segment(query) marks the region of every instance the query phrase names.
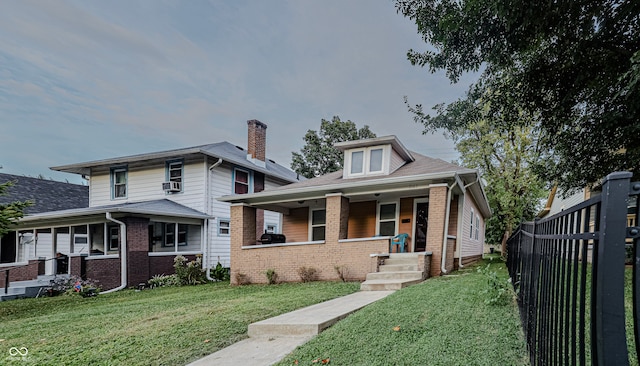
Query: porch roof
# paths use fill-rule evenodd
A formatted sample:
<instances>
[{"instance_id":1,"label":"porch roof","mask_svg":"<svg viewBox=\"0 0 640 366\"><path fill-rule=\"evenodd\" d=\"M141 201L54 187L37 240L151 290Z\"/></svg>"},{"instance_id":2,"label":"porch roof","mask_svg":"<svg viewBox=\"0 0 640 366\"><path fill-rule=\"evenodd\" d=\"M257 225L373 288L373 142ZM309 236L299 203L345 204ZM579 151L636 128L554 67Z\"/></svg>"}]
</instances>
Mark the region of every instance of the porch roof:
<instances>
[{"instance_id":1,"label":"porch roof","mask_svg":"<svg viewBox=\"0 0 640 366\"><path fill-rule=\"evenodd\" d=\"M296 207L294 203L298 201L323 198L326 194L339 193L349 196L358 196L371 194L372 198L376 194L398 192L422 192L427 193L430 184L445 183L451 184L459 177L467 185L484 216L489 217L491 213L477 170L466 168L412 152L415 161L407 163L389 175L381 176L374 176L352 179L343 179L342 171L338 171L297 183L267 190L258 193L238 195L230 195L217 198L221 201L233 203L244 203L252 205L260 205L266 208L274 209L278 206L283 207ZM464 192L464 187L458 188Z\"/></svg>"},{"instance_id":2,"label":"porch roof","mask_svg":"<svg viewBox=\"0 0 640 366\"><path fill-rule=\"evenodd\" d=\"M20 226L27 226L53 221L58 221L66 219L76 219L89 216L104 215L108 212L114 213L177 217L195 219L202 219L213 218L211 216L167 199L156 200L136 202L129 202L112 205L91 207L56 211L45 212L26 216L20 220Z\"/></svg>"}]
</instances>

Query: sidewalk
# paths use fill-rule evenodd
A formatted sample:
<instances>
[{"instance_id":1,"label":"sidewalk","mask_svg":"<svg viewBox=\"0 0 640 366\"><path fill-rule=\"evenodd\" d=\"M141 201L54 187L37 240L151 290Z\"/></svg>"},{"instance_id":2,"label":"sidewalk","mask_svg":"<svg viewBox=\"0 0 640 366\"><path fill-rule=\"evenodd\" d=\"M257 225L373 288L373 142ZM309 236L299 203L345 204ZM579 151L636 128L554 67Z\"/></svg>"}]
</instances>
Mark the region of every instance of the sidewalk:
<instances>
[{"instance_id":1,"label":"sidewalk","mask_svg":"<svg viewBox=\"0 0 640 366\"><path fill-rule=\"evenodd\" d=\"M249 325L248 332L250 337L192 363L188 366L225 365L248 365L263 366L271 365L279 361L292 351L335 323L365 306L389 295L395 291L361 291L356 293L314 305Z\"/></svg>"}]
</instances>

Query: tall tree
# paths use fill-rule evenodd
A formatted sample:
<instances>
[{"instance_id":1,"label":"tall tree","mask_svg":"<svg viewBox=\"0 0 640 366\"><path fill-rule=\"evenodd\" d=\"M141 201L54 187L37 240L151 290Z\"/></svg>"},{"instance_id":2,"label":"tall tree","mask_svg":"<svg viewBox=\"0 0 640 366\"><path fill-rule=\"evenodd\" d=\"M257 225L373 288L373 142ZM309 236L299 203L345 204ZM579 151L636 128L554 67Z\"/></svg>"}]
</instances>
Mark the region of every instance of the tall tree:
<instances>
[{"instance_id":1,"label":"tall tree","mask_svg":"<svg viewBox=\"0 0 640 366\"><path fill-rule=\"evenodd\" d=\"M21 201L17 201L6 204L0 204L0 237L4 236L16 224L19 219L23 217L23 211L32 204L30 201L19 202ZM9 188L13 186L13 182L10 181L0 184L0 196L6 196Z\"/></svg>"},{"instance_id":2,"label":"tall tree","mask_svg":"<svg viewBox=\"0 0 640 366\"><path fill-rule=\"evenodd\" d=\"M597 181L613 170L631 170L637 177L640 173L640 29L640 2L636 0L607 0L603 1L581 0L561 2L534 2L522 0L396 0L396 10L415 22L425 42L433 47L423 52L410 50L407 57L415 65L428 66L431 72L444 68L451 81L457 81L463 72L482 70L484 80L503 79L506 74L512 75L501 87L517 91L522 97L520 105L531 113L538 114L541 127L547 137L542 175L549 180L556 181L565 189L581 187Z\"/></svg>"},{"instance_id":3,"label":"tall tree","mask_svg":"<svg viewBox=\"0 0 640 366\"><path fill-rule=\"evenodd\" d=\"M370 129L368 125L358 129L355 123L349 120L342 122L338 116L334 116L330 122L322 118L319 133L315 130L308 130L304 137L305 144L300 153L292 152L292 160L291 167L294 171L307 178L312 178L342 169L343 159L342 153L333 146L335 143L377 137Z\"/></svg>"},{"instance_id":4,"label":"tall tree","mask_svg":"<svg viewBox=\"0 0 640 366\"><path fill-rule=\"evenodd\" d=\"M519 95L500 90L499 85L481 83L472 87L465 98L450 104L436 106L437 115L432 117L425 113L420 105L408 108L414 113L414 119L425 125L424 133L445 129L447 133L456 143L456 149L460 152L462 165L478 169L486 181L486 194L494 215L487 221L487 243L501 243L503 256L506 252L506 240L520 221L533 218L537 210L540 201L544 196L544 183L533 170L533 164L539 159L543 140L537 115L530 114L519 104Z\"/></svg>"}]
</instances>

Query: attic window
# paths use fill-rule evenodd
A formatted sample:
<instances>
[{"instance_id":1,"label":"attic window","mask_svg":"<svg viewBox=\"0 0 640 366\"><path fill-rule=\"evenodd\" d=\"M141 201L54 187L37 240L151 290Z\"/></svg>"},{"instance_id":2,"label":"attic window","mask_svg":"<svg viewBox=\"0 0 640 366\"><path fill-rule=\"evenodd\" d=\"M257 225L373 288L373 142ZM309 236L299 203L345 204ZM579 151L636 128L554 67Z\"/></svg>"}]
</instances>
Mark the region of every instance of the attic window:
<instances>
[{"instance_id":1,"label":"attic window","mask_svg":"<svg viewBox=\"0 0 640 366\"><path fill-rule=\"evenodd\" d=\"M345 163L344 178L353 178L371 175L389 174L390 168L390 156L391 152L390 145L378 146L354 149L350 149L345 152Z\"/></svg>"}]
</instances>

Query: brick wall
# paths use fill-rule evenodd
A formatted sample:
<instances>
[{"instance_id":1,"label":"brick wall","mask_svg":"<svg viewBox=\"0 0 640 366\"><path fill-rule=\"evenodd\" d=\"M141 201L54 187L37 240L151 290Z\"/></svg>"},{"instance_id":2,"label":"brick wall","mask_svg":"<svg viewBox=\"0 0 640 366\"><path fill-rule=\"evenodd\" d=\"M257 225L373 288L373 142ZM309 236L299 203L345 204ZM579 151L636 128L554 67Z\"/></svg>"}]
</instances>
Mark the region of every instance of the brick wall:
<instances>
[{"instance_id":1,"label":"brick wall","mask_svg":"<svg viewBox=\"0 0 640 366\"><path fill-rule=\"evenodd\" d=\"M446 185L435 185L430 187L429 194L429 207L428 218L427 241L426 251L432 251L432 257L431 276L439 276L441 273L442 248L444 239L444 231L446 207L447 191Z\"/></svg>"},{"instance_id":2,"label":"brick wall","mask_svg":"<svg viewBox=\"0 0 640 366\"><path fill-rule=\"evenodd\" d=\"M120 276L120 258L105 258L103 259L93 259L87 260L86 266L87 272L87 278L98 281L103 291L115 288L119 286L121 281Z\"/></svg>"},{"instance_id":3,"label":"brick wall","mask_svg":"<svg viewBox=\"0 0 640 366\"><path fill-rule=\"evenodd\" d=\"M345 237L348 231L347 216L349 205L348 199L338 195L328 195L326 201L327 216L326 233L326 239L324 244L312 244L241 249L243 243L250 242L252 230L244 226L255 220L255 209L244 205L231 205L231 212L232 225L231 234L231 284L237 284L237 274L242 273L251 283L266 283L267 279L264 273L267 269L275 269L279 280L285 282L297 282L301 281L298 270L301 266L317 268L318 280L340 280L334 266L343 266L347 272L346 277L351 280L364 280L367 273L376 271L376 260L371 258L368 254L388 252L389 239L375 239L367 241L339 242L339 238ZM286 241L291 242L288 236Z\"/></svg>"},{"instance_id":4,"label":"brick wall","mask_svg":"<svg viewBox=\"0 0 640 366\"><path fill-rule=\"evenodd\" d=\"M136 286L141 283L145 283L150 278L149 259L148 253L149 249L149 218L127 217L122 220L127 226L127 287Z\"/></svg>"},{"instance_id":5,"label":"brick wall","mask_svg":"<svg viewBox=\"0 0 640 366\"><path fill-rule=\"evenodd\" d=\"M9 274L9 281L19 281L32 280L37 279L38 275L39 261L37 260L30 260L27 265L20 267L10 269ZM4 287L5 281L5 276L6 272L4 268L0 268L0 287ZM7 268L11 267L6 267Z\"/></svg>"},{"instance_id":6,"label":"brick wall","mask_svg":"<svg viewBox=\"0 0 640 366\"><path fill-rule=\"evenodd\" d=\"M170 275L175 273L174 266L173 268L175 255L169 255L165 256L153 256L149 257L150 276L149 279L155 275ZM196 255L185 255L185 256L189 262L196 259Z\"/></svg>"}]
</instances>

